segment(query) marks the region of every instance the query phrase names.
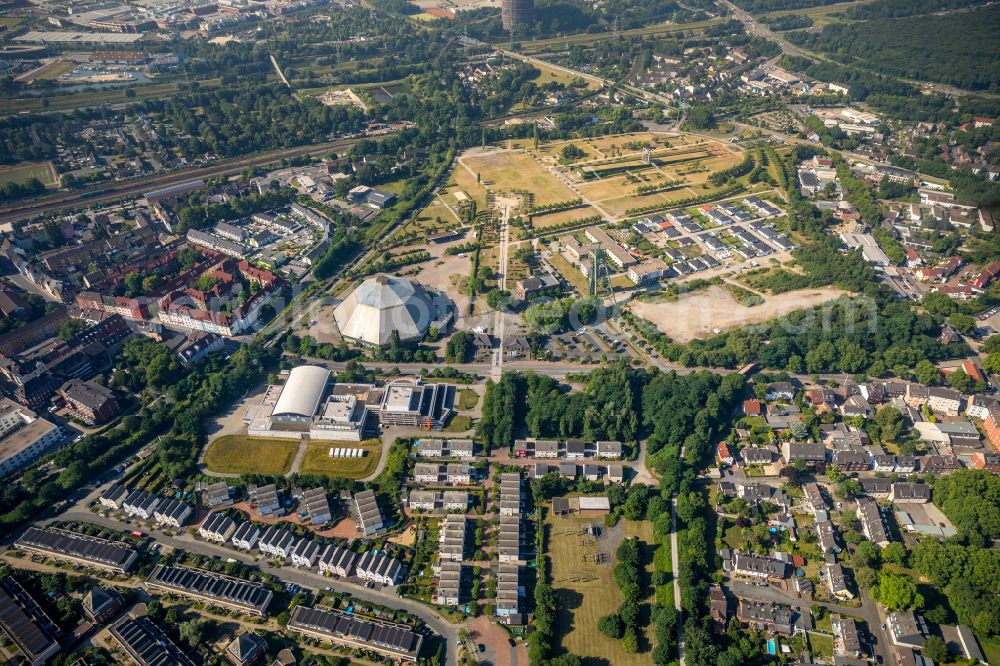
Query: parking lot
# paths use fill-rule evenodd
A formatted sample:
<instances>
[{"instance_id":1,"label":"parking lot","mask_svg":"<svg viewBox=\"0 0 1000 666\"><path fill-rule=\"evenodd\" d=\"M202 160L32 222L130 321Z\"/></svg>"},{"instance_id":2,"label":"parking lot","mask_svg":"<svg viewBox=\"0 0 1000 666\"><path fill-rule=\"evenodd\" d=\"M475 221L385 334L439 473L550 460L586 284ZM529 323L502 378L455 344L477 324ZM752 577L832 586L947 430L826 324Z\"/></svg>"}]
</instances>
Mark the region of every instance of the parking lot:
<instances>
[{"instance_id":1,"label":"parking lot","mask_svg":"<svg viewBox=\"0 0 1000 666\"><path fill-rule=\"evenodd\" d=\"M614 337L602 325L593 327L589 326L582 327L578 330L551 336L546 345L546 350L553 354L555 360L579 361L586 362L587 360L596 361L603 359L614 361L622 357L631 358L636 354L623 339Z\"/></svg>"}]
</instances>

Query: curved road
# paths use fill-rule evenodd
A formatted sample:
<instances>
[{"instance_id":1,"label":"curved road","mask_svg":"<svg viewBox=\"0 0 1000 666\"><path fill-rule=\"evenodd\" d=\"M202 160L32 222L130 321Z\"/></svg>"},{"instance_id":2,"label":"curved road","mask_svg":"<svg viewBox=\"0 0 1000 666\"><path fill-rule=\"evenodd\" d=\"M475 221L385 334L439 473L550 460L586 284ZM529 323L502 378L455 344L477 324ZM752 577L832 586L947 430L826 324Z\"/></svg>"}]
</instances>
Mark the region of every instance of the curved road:
<instances>
[{"instance_id":1,"label":"curved road","mask_svg":"<svg viewBox=\"0 0 1000 666\"><path fill-rule=\"evenodd\" d=\"M337 592L385 606L404 610L421 619L427 627L446 640L446 663L450 666L456 666L460 625L451 624L427 606L418 602L400 597L384 590L372 589L340 580L325 577L313 571L290 566L277 568L264 565L261 570L283 581L316 590L328 587ZM170 547L211 557L231 558L253 566L260 566L253 556L245 552L198 540L184 532L171 537L158 532L148 534L156 542ZM44 522L50 523L56 520L73 520L90 522L106 528L123 531L132 531L136 527L117 520L100 516L82 508L73 507L56 518Z\"/></svg>"}]
</instances>

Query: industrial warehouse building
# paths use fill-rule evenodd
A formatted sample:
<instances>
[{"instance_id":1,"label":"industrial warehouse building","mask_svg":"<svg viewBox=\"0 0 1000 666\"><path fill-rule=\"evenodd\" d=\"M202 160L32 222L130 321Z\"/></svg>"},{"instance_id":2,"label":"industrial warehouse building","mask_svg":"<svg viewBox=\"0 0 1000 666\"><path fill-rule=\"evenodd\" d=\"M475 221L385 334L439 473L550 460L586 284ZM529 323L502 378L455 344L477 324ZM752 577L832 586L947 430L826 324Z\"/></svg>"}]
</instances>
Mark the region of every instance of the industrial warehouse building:
<instances>
[{"instance_id":1,"label":"industrial warehouse building","mask_svg":"<svg viewBox=\"0 0 1000 666\"><path fill-rule=\"evenodd\" d=\"M372 346L381 346L389 343L395 331L401 340L421 338L431 326L443 331L450 322L453 314L453 307L448 298L439 293L406 279L384 275L380 275L364 280L334 311L334 319L341 334L344 338Z\"/></svg>"},{"instance_id":2,"label":"industrial warehouse building","mask_svg":"<svg viewBox=\"0 0 1000 666\"><path fill-rule=\"evenodd\" d=\"M244 415L251 436L291 439L299 439L306 435L315 440L359 441L379 425L420 427L429 430L442 428L453 413L456 387L447 384L425 383L418 380L399 380L380 386L369 384L335 384L330 382L331 372L324 367L305 365L292 369L284 385L269 386L261 402L249 406Z\"/></svg>"}]
</instances>

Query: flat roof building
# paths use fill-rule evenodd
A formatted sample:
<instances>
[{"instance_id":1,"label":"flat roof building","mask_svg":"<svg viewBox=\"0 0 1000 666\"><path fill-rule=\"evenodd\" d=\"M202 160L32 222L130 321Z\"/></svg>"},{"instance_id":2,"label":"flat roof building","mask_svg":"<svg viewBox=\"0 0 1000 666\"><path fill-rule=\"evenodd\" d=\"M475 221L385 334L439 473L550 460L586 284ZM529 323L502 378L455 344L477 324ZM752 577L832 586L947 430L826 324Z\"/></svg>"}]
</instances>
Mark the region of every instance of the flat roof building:
<instances>
[{"instance_id":1,"label":"flat roof building","mask_svg":"<svg viewBox=\"0 0 1000 666\"><path fill-rule=\"evenodd\" d=\"M40 418L32 411L8 399L3 399L0 403L0 479L26 467L42 457L49 449L63 440L61 429L46 419Z\"/></svg>"}]
</instances>

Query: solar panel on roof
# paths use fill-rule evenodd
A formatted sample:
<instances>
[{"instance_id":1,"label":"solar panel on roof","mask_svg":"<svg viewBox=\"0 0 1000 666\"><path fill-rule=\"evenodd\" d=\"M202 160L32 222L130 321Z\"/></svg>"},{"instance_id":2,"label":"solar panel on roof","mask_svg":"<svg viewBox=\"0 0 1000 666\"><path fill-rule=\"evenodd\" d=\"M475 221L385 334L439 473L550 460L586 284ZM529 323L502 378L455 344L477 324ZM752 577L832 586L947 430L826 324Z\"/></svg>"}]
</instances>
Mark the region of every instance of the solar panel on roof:
<instances>
[{"instance_id":1,"label":"solar panel on roof","mask_svg":"<svg viewBox=\"0 0 1000 666\"><path fill-rule=\"evenodd\" d=\"M366 622L358 621L354 623L353 632L354 635L367 642L376 642L376 630L380 628L378 625L373 625Z\"/></svg>"},{"instance_id":2,"label":"solar panel on roof","mask_svg":"<svg viewBox=\"0 0 1000 666\"><path fill-rule=\"evenodd\" d=\"M0 589L0 624L22 649L28 652L30 656L39 655L49 648L53 641L43 630L6 590Z\"/></svg>"}]
</instances>

